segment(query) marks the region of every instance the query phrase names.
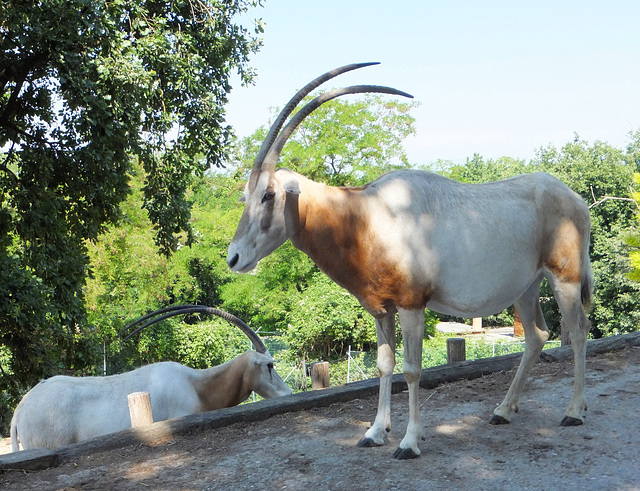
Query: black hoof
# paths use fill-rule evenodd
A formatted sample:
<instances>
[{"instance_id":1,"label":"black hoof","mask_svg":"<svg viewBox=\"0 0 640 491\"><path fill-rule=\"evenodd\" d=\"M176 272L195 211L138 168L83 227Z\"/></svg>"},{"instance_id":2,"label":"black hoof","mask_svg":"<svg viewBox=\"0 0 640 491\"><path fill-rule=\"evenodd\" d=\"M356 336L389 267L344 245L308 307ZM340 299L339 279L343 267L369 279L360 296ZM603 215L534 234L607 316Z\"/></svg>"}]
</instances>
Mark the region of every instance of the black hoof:
<instances>
[{"instance_id":1,"label":"black hoof","mask_svg":"<svg viewBox=\"0 0 640 491\"><path fill-rule=\"evenodd\" d=\"M582 419L565 416L562 421L561 420L560 426L568 427L569 426L578 426L583 425L583 421Z\"/></svg>"},{"instance_id":2,"label":"black hoof","mask_svg":"<svg viewBox=\"0 0 640 491\"><path fill-rule=\"evenodd\" d=\"M501 416L497 415L494 414L490 422L491 425L498 425L511 424L508 420Z\"/></svg>"},{"instance_id":3,"label":"black hoof","mask_svg":"<svg viewBox=\"0 0 640 491\"><path fill-rule=\"evenodd\" d=\"M405 449L399 448L394 452L393 457L399 460L403 460L414 459L419 457L419 454L417 454L410 448Z\"/></svg>"},{"instance_id":4,"label":"black hoof","mask_svg":"<svg viewBox=\"0 0 640 491\"><path fill-rule=\"evenodd\" d=\"M357 447L367 448L380 446L382 445L376 443L375 441L370 438L363 438L357 443Z\"/></svg>"}]
</instances>

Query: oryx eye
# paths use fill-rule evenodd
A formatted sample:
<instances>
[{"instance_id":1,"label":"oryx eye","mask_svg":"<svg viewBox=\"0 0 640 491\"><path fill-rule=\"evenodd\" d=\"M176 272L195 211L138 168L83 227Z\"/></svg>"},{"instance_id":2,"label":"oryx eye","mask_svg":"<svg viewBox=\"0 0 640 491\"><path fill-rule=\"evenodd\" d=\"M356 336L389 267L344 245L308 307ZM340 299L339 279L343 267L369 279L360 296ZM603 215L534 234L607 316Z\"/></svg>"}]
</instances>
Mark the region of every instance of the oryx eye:
<instances>
[{"instance_id":1,"label":"oryx eye","mask_svg":"<svg viewBox=\"0 0 640 491\"><path fill-rule=\"evenodd\" d=\"M263 203L269 200L272 200L275 196L275 192L270 190L266 191L263 197L261 202Z\"/></svg>"}]
</instances>

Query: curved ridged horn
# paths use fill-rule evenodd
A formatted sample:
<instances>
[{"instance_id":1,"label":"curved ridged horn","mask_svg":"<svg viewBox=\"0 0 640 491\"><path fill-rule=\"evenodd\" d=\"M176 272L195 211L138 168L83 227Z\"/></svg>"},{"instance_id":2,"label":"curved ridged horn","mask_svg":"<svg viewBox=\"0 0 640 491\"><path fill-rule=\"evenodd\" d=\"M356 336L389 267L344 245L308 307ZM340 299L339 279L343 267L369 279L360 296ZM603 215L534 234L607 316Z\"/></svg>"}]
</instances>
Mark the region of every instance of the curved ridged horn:
<instances>
[{"instance_id":1,"label":"curved ridged horn","mask_svg":"<svg viewBox=\"0 0 640 491\"><path fill-rule=\"evenodd\" d=\"M323 104L333 99L346 94L367 93L383 93L402 96L409 98L413 98L413 96L405 92L390 87L370 85L358 85L332 90L316 97L302 108L289 122L280 133L271 147L262 165L262 169L273 171L276 165L282 149L290 136L306 117Z\"/></svg>"},{"instance_id":2,"label":"curved ridged horn","mask_svg":"<svg viewBox=\"0 0 640 491\"><path fill-rule=\"evenodd\" d=\"M379 62L370 62L366 63L361 63L346 65L327 72L313 80L297 92L294 96L283 108L272 125L255 159L253 169L260 169L262 166L262 162L268 153L280 130L291 113L304 98L307 95L316 88L327 81L341 74L357 69L373 65L379 64Z\"/></svg>"},{"instance_id":3,"label":"curved ridged horn","mask_svg":"<svg viewBox=\"0 0 640 491\"><path fill-rule=\"evenodd\" d=\"M171 317L184 314L195 313L200 313L216 315L226 320L241 329L244 334L249 338L257 352L262 353L266 353L267 349L260 337L243 321L237 317L227 312L211 307L199 305L178 305L160 309L137 320L125 327L118 335L121 336L126 331L139 324L151 319L127 335L122 341L125 341L148 326Z\"/></svg>"}]
</instances>

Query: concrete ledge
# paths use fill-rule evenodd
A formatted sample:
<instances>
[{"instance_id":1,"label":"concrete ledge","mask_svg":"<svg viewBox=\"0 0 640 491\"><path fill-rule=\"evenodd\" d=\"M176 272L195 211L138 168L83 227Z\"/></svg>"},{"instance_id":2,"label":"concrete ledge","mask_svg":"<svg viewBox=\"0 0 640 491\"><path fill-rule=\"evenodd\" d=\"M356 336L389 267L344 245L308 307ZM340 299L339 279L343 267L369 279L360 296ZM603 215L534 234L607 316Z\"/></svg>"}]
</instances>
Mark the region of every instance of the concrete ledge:
<instances>
[{"instance_id":1,"label":"concrete ledge","mask_svg":"<svg viewBox=\"0 0 640 491\"><path fill-rule=\"evenodd\" d=\"M217 428L236 423L261 421L275 415L330 405L339 402L343 402L378 394L379 379L375 378L338 387L300 393L285 397L260 401L254 403L158 422L146 427L131 429L85 441L55 450L38 449L16 452L0 456L0 470L36 470L55 466L79 456L141 443L154 445L166 443L179 436ZM420 387L433 388L444 383L477 378L490 373L512 369L518 365L522 354L518 353L498 357L466 361L426 369L421 372ZM587 342L587 355L590 356L630 346L640 346L640 332L596 340ZM544 362L565 361L573 358L571 346L544 350L540 360ZM403 374L393 375L392 391L396 393L407 389Z\"/></svg>"}]
</instances>

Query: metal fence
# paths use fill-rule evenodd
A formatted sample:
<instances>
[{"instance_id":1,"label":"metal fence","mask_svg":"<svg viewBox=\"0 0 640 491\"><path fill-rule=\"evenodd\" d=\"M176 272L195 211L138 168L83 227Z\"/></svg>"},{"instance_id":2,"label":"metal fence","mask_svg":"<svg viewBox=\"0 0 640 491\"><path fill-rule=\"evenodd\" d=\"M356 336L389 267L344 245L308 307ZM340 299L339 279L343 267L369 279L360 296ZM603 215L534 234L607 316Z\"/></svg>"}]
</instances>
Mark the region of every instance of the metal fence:
<instances>
[{"instance_id":1,"label":"metal fence","mask_svg":"<svg viewBox=\"0 0 640 491\"><path fill-rule=\"evenodd\" d=\"M366 352L352 350L350 345L343 359L337 360L332 360L330 369L331 385L335 386L379 376L376 365L376 351ZM278 372L294 391L310 390L310 382L308 368L309 363L320 360L300 360L292 361L288 356L286 343L277 337L267 337L263 341L277 362L276 367ZM493 357L524 351L525 343L520 341L502 341L490 339L466 337L466 360L472 360ZM447 353L446 346L423 349L422 369L447 364ZM404 357L400 348L396 352L396 365L393 373L402 373ZM544 349L559 347L561 341L557 341L548 341L545 345Z\"/></svg>"}]
</instances>

